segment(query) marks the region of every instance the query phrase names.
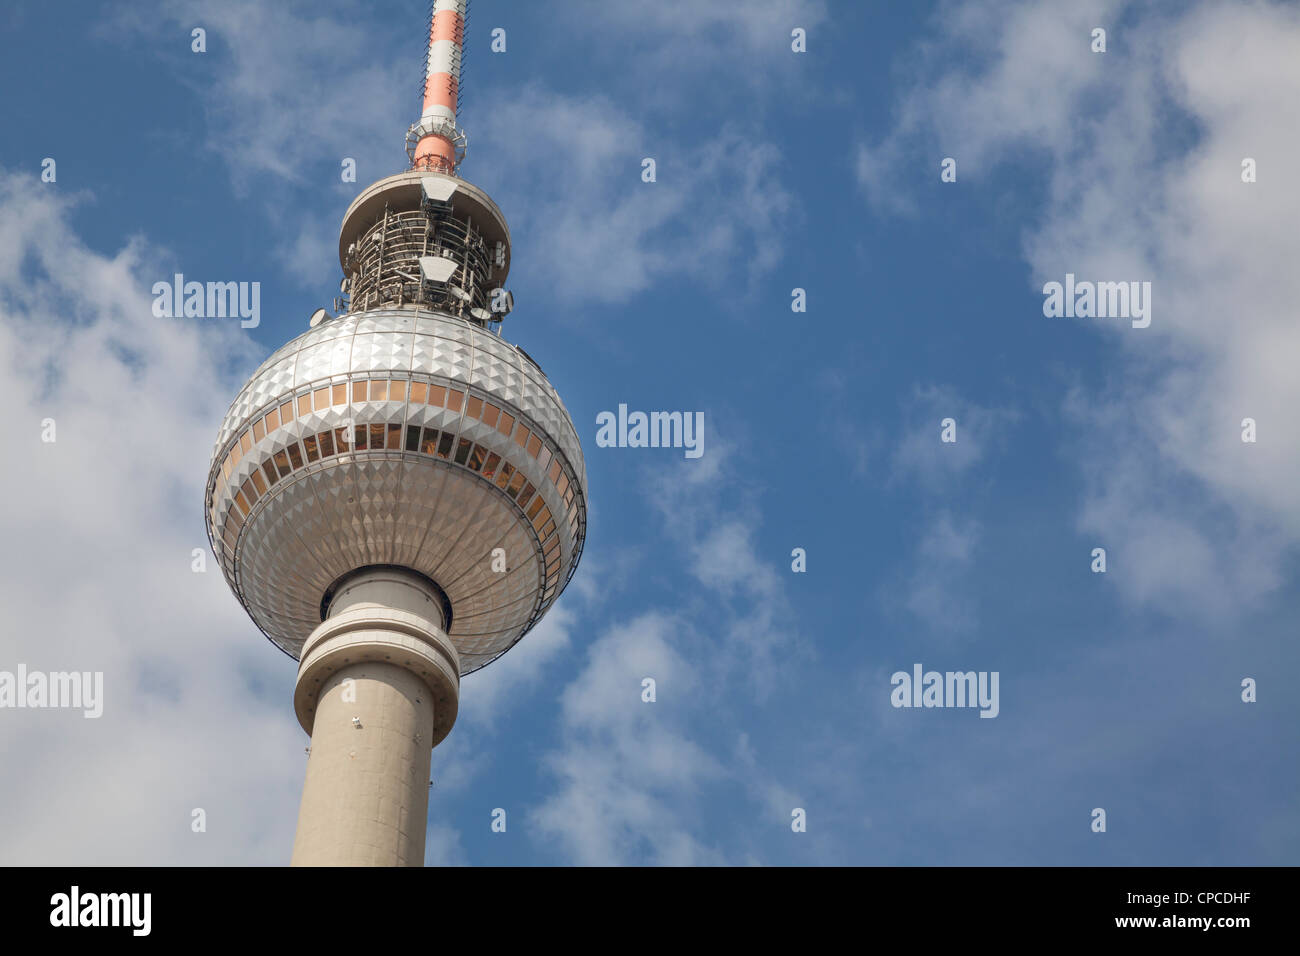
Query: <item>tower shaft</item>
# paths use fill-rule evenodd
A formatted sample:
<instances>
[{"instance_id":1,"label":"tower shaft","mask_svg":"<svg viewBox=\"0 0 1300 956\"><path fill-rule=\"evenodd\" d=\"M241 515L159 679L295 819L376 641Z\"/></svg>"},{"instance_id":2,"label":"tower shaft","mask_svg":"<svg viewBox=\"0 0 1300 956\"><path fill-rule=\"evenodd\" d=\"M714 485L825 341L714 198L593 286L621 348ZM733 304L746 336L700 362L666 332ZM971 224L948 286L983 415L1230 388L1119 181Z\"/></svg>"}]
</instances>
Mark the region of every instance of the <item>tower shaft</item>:
<instances>
[{"instance_id":1,"label":"tower shaft","mask_svg":"<svg viewBox=\"0 0 1300 956\"><path fill-rule=\"evenodd\" d=\"M423 866L432 746L445 736L456 716L459 659L444 631L441 596L430 582L404 569L367 568L348 577L331 600L327 617L305 644L295 695L299 717L312 739L292 859L294 866Z\"/></svg>"},{"instance_id":2,"label":"tower shaft","mask_svg":"<svg viewBox=\"0 0 1300 956\"><path fill-rule=\"evenodd\" d=\"M318 710L293 851L292 866L423 866L431 752L427 744L433 723L433 706L423 682L401 667L373 662L350 665L332 675ZM342 690L346 679L355 681L356 703L344 703ZM354 716L360 720L360 728L352 724Z\"/></svg>"}]
</instances>

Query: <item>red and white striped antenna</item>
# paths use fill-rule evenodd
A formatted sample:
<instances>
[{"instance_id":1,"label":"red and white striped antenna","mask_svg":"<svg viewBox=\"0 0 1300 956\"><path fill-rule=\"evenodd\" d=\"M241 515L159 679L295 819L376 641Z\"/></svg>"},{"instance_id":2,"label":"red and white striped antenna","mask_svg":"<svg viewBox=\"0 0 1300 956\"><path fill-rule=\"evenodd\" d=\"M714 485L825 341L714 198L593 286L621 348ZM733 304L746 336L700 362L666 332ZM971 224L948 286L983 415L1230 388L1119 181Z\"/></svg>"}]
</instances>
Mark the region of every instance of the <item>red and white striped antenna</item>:
<instances>
[{"instance_id":1,"label":"red and white striped antenna","mask_svg":"<svg viewBox=\"0 0 1300 956\"><path fill-rule=\"evenodd\" d=\"M456 124L465 25L467 16L468 0L434 0L431 9L422 114L420 120L409 128L407 135L407 153L412 168L455 174L466 152L466 135Z\"/></svg>"}]
</instances>

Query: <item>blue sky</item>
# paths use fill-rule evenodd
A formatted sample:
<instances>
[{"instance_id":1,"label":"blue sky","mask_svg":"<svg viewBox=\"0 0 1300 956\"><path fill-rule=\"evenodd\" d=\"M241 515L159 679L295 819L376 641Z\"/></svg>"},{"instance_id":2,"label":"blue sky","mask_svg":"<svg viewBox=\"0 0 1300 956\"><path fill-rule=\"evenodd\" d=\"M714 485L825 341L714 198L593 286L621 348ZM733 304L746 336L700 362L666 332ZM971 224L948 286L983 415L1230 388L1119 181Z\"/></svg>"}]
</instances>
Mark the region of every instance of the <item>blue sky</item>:
<instances>
[{"instance_id":1,"label":"blue sky","mask_svg":"<svg viewBox=\"0 0 1300 956\"><path fill-rule=\"evenodd\" d=\"M716 2L522 4L475 0L466 43L464 176L494 197L512 226L514 311L503 330L544 367L572 414L587 457L591 524L582 563L563 598L524 643L464 683L459 724L433 756L429 864L1294 864L1298 861L1296 577L1300 524L1295 239L1296 7L1270 4ZM0 355L7 370L5 444L34 467L5 469L4 537L32 543L5 563L5 606L23 608L0 646L0 667L104 669L105 717L11 711L0 716L2 856L12 862L285 863L291 845L306 743L290 709L294 669L244 617L216 568L192 574L191 548L206 547L200 500L216 429L243 379L338 289L338 220L358 188L405 167L403 131L418 116L424 4L387 2L57 5L19 2L1 12L5 134L0 144ZM260 281L262 324L153 318L149 288L179 271L191 279ZM1065 277L1153 282L1153 323L1043 317L1042 285ZM891 673L925 668L1000 672L1000 713L891 707ZM706 452L595 447L596 415L618 408L704 412ZM38 441L46 415L59 421L58 443ZM1241 182L1242 157L1258 160L1258 182ZM1092 548L1107 549L1107 573L1090 572ZM190 832L193 807L207 809L208 832ZM957 182L940 182L942 158L957 159ZM190 52L193 27L207 30L207 53ZM492 28L506 30L506 53L488 51ZM1245 416L1258 421L1257 443L1239 440ZM507 833L490 832L495 807L508 810ZM807 30L807 53L791 52L792 28ZM39 181L43 158L57 160L57 182ZM1106 53L1089 50L1096 26L1108 29ZM641 182L642 158L656 158L657 182ZM807 290L807 312L791 312L791 289ZM1258 681L1258 702L1240 700L1244 677ZM345 157L357 160L357 183L339 180ZM791 832L794 807L807 810L807 833ZM807 572L790 570L794 547L807 549ZM939 441L946 417L957 421L957 443ZM645 676L657 680L657 702L640 699ZM1107 832L1090 831L1095 807L1107 811Z\"/></svg>"}]
</instances>

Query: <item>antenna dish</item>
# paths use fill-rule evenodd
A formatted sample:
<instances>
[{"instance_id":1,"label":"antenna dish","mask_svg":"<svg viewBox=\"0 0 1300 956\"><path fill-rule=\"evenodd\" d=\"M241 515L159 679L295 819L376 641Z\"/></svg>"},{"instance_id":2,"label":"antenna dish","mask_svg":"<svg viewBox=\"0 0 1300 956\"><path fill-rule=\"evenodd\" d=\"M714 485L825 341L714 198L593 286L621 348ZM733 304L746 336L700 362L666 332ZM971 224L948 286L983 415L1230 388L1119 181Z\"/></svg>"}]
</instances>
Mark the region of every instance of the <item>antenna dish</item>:
<instances>
[{"instance_id":1,"label":"antenna dish","mask_svg":"<svg viewBox=\"0 0 1300 956\"><path fill-rule=\"evenodd\" d=\"M459 188L453 179L426 176L421 179L422 198L428 202L445 203L453 197Z\"/></svg>"},{"instance_id":2,"label":"antenna dish","mask_svg":"<svg viewBox=\"0 0 1300 956\"><path fill-rule=\"evenodd\" d=\"M419 258L419 262L422 279L427 282L446 283L458 268L458 263L452 260L437 256L424 256Z\"/></svg>"},{"instance_id":3,"label":"antenna dish","mask_svg":"<svg viewBox=\"0 0 1300 956\"><path fill-rule=\"evenodd\" d=\"M453 296L465 302L470 301L472 297L468 292L456 285L449 285L448 290Z\"/></svg>"},{"instance_id":4,"label":"antenna dish","mask_svg":"<svg viewBox=\"0 0 1300 956\"><path fill-rule=\"evenodd\" d=\"M309 321L309 328L315 328L330 317L325 308L320 308L311 314Z\"/></svg>"},{"instance_id":5,"label":"antenna dish","mask_svg":"<svg viewBox=\"0 0 1300 956\"><path fill-rule=\"evenodd\" d=\"M470 309L470 315L475 319L481 322L486 323L494 320L492 313L485 309L480 307L475 307Z\"/></svg>"}]
</instances>

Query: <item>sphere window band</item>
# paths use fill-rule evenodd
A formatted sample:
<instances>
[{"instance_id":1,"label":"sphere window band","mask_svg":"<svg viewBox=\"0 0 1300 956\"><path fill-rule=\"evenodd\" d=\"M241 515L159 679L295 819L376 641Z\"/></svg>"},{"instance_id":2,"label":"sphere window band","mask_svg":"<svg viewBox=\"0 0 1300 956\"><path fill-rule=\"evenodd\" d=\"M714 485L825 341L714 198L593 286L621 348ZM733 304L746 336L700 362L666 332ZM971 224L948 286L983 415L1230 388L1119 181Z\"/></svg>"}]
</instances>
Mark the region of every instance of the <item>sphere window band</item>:
<instances>
[{"instance_id":1,"label":"sphere window band","mask_svg":"<svg viewBox=\"0 0 1300 956\"><path fill-rule=\"evenodd\" d=\"M219 523L216 503L234 470L255 445L298 418L335 406L348 405L348 382L317 386L270 409L232 442L215 480L209 508L212 529L222 527L223 562L229 566L240 530L256 504L278 482L310 463L360 450L409 452L457 462L490 480L522 510L538 535L546 566L541 611L547 609L557 590L561 553L557 525L548 506L521 469L492 450L458 434L477 419L511 441L536 462L566 506L571 546L581 537L573 484L560 460L525 423L490 402L447 385L404 380L372 379L351 382L352 404L390 402L425 404L464 412L452 431L388 422L333 428L287 442L271 451L234 494L223 527Z\"/></svg>"}]
</instances>

